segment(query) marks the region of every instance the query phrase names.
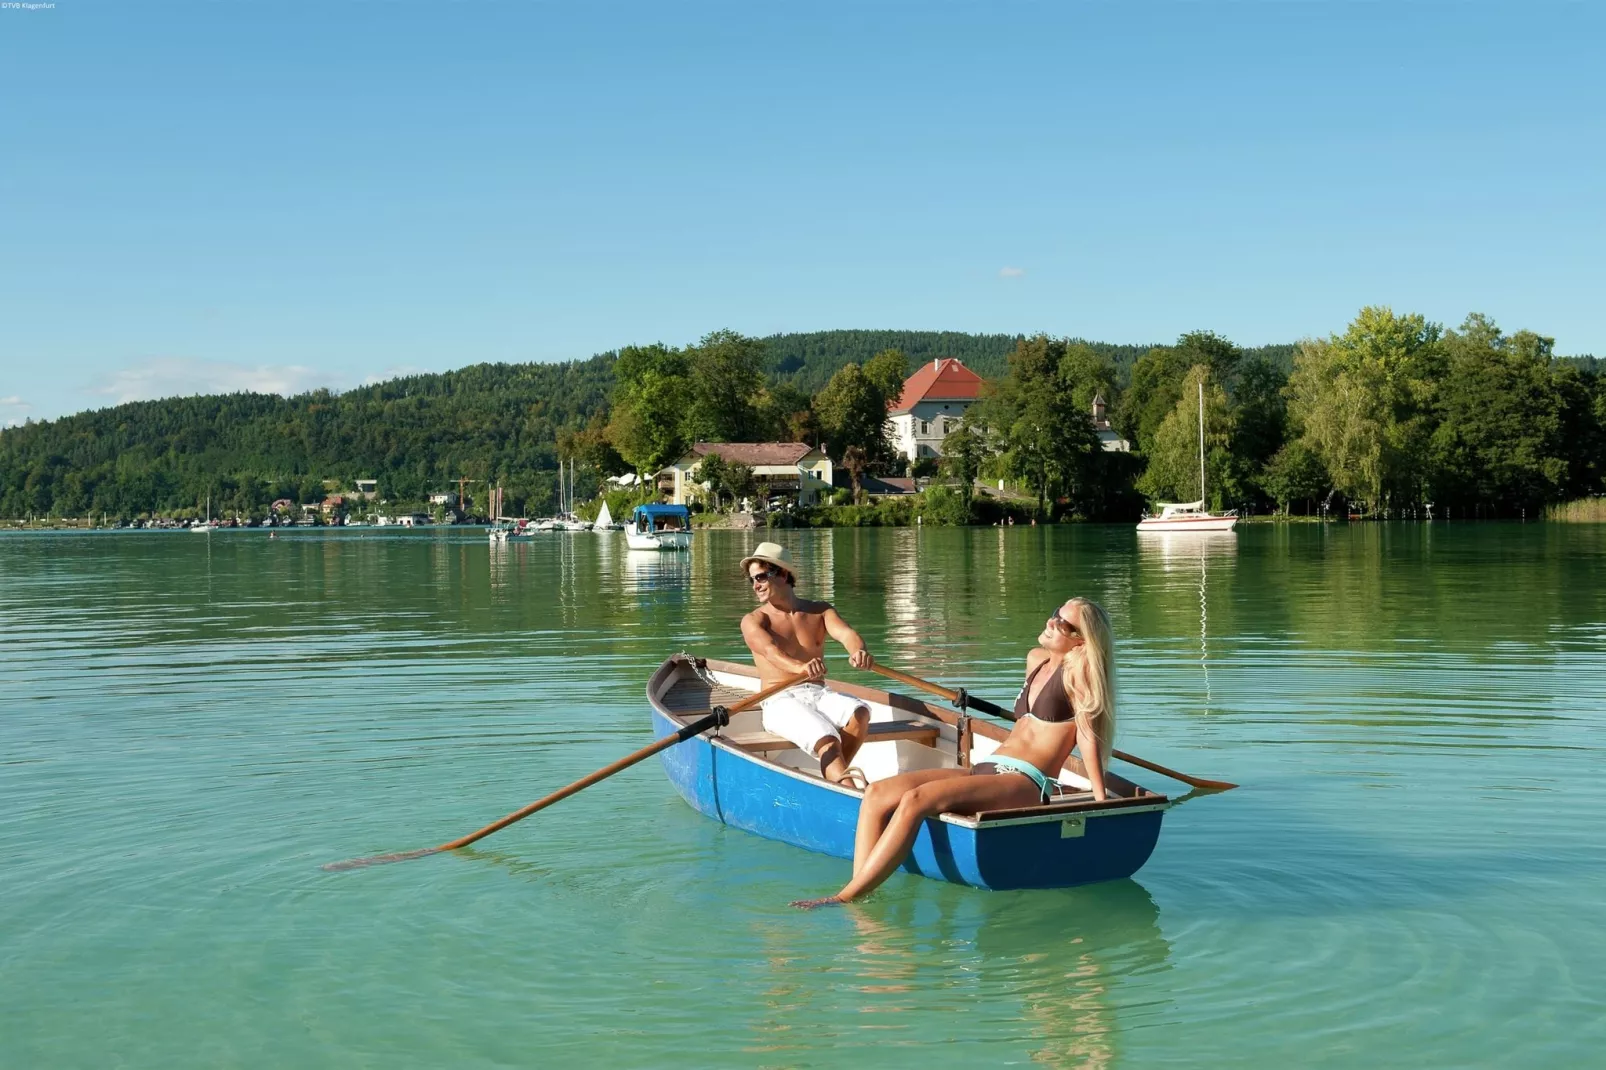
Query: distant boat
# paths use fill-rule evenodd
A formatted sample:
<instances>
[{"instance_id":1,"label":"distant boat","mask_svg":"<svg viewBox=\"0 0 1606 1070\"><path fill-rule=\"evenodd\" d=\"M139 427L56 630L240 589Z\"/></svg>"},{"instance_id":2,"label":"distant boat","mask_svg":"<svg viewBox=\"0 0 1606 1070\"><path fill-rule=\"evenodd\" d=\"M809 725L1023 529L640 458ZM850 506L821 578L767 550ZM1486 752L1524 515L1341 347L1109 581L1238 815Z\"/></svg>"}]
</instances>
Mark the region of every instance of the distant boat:
<instances>
[{"instance_id":1,"label":"distant boat","mask_svg":"<svg viewBox=\"0 0 1606 1070\"><path fill-rule=\"evenodd\" d=\"M627 546L633 550L689 550L692 537L689 509L683 505L654 505L637 505L632 515L632 520L626 529Z\"/></svg>"},{"instance_id":2,"label":"distant boat","mask_svg":"<svg viewBox=\"0 0 1606 1070\"><path fill-rule=\"evenodd\" d=\"M592 526L593 531L619 530L622 526L613 520L606 500L604 500L597 517Z\"/></svg>"},{"instance_id":3,"label":"distant boat","mask_svg":"<svg viewBox=\"0 0 1606 1070\"><path fill-rule=\"evenodd\" d=\"M1199 466L1200 500L1187 503L1156 503L1160 510L1159 514L1145 517L1138 524L1138 532L1232 532L1237 519L1236 511L1216 513L1206 510L1205 474L1203 380L1199 384Z\"/></svg>"},{"instance_id":4,"label":"distant boat","mask_svg":"<svg viewBox=\"0 0 1606 1070\"><path fill-rule=\"evenodd\" d=\"M210 534L218 525L213 522L210 517L210 498L208 495L206 506L206 520L203 522L198 522L190 528L191 533Z\"/></svg>"}]
</instances>

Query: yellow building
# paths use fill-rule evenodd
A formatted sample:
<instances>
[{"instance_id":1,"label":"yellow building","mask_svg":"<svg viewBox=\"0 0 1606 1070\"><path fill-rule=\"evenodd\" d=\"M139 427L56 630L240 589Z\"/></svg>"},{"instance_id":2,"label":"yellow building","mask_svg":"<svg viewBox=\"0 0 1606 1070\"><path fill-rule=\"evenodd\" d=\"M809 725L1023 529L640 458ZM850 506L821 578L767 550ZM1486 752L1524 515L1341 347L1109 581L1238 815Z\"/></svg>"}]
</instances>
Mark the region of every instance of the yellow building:
<instances>
[{"instance_id":1,"label":"yellow building","mask_svg":"<svg viewBox=\"0 0 1606 1070\"><path fill-rule=\"evenodd\" d=\"M823 452L805 443L787 442L741 443L719 443L697 442L681 457L657 474L659 490L674 504L688 504L688 493L701 493L704 489L692 475L707 454L716 454L727 464L742 464L751 468L764 493L795 493L799 505L813 505L819 496L830 493L833 470L832 462Z\"/></svg>"}]
</instances>

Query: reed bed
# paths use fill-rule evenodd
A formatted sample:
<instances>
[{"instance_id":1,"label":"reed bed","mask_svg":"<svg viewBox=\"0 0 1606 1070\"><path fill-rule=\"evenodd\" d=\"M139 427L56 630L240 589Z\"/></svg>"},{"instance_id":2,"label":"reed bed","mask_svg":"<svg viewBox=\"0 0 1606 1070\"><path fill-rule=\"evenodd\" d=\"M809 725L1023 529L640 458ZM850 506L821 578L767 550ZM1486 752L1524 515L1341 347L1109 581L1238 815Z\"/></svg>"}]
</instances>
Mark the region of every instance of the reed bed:
<instances>
[{"instance_id":1,"label":"reed bed","mask_svg":"<svg viewBox=\"0 0 1606 1070\"><path fill-rule=\"evenodd\" d=\"M1606 496L1595 496L1547 506L1545 517L1549 520L1567 522L1606 522Z\"/></svg>"}]
</instances>

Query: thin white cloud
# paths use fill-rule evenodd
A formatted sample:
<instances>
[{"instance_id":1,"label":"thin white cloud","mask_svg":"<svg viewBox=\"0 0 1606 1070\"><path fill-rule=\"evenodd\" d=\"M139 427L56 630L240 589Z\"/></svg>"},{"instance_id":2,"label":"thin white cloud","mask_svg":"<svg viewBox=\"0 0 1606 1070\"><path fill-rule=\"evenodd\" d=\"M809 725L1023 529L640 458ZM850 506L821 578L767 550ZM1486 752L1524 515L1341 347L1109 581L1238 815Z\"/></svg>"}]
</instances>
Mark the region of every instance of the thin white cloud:
<instances>
[{"instance_id":1,"label":"thin white cloud","mask_svg":"<svg viewBox=\"0 0 1606 1070\"><path fill-rule=\"evenodd\" d=\"M18 395L0 397L0 426L7 427L15 427L22 426L33 406Z\"/></svg>"},{"instance_id":2,"label":"thin white cloud","mask_svg":"<svg viewBox=\"0 0 1606 1070\"><path fill-rule=\"evenodd\" d=\"M116 404L169 397L240 392L244 391L290 395L322 387L339 390L345 384L332 374L301 365L243 365L229 362L170 357L157 359L118 371L88 392L94 395L109 398Z\"/></svg>"},{"instance_id":3,"label":"thin white cloud","mask_svg":"<svg viewBox=\"0 0 1606 1070\"><path fill-rule=\"evenodd\" d=\"M30 408L32 407L19 396L15 395L4 397L0 397L0 407L9 407Z\"/></svg>"},{"instance_id":4,"label":"thin white cloud","mask_svg":"<svg viewBox=\"0 0 1606 1070\"><path fill-rule=\"evenodd\" d=\"M369 375L362 380L363 385L369 386L399 378L416 376L430 373L432 369L408 365L399 365L387 369L377 374Z\"/></svg>"},{"instance_id":5,"label":"thin white cloud","mask_svg":"<svg viewBox=\"0 0 1606 1070\"><path fill-rule=\"evenodd\" d=\"M1025 276L1026 272L1025 268L1007 266L1000 269L999 277L1008 279L1019 278Z\"/></svg>"}]
</instances>

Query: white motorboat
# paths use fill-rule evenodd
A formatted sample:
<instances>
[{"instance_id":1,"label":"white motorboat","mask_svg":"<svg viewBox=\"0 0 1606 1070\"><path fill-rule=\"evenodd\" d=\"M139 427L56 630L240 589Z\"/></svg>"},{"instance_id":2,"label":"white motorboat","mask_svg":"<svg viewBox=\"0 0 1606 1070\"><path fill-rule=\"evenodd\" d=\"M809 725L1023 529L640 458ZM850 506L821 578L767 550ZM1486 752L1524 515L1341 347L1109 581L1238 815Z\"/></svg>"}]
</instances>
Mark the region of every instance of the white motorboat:
<instances>
[{"instance_id":1,"label":"white motorboat","mask_svg":"<svg viewBox=\"0 0 1606 1070\"><path fill-rule=\"evenodd\" d=\"M1176 532L1231 532L1238 518L1235 511L1217 513L1206 510L1205 474L1203 381L1199 385L1199 467L1200 497L1198 501L1183 503L1156 503L1160 511L1157 515L1146 516L1138 523L1138 532L1143 533Z\"/></svg>"},{"instance_id":2,"label":"white motorboat","mask_svg":"<svg viewBox=\"0 0 1606 1070\"><path fill-rule=\"evenodd\" d=\"M631 550L689 550L692 537L689 509L683 505L653 505L637 505L632 515L632 522L625 528L627 545Z\"/></svg>"}]
</instances>

